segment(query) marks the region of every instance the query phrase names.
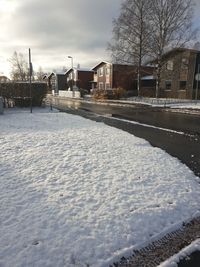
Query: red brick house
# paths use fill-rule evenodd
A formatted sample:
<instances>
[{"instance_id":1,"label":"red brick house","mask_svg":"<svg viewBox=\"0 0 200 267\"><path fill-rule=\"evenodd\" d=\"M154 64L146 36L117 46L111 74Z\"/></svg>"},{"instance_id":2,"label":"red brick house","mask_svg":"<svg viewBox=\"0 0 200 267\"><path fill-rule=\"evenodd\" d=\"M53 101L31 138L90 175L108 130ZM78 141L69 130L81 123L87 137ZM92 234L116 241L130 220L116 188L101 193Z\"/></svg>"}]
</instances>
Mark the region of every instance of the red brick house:
<instances>
[{"instance_id":1,"label":"red brick house","mask_svg":"<svg viewBox=\"0 0 200 267\"><path fill-rule=\"evenodd\" d=\"M137 78L137 66L131 65L117 64L109 63L111 62L102 61L94 67L91 69L94 71L94 75L93 84L92 88L105 89L122 88L128 91L133 90L137 90L137 85L135 82ZM153 73L154 68L150 66L143 66L141 69L141 76L152 75Z\"/></svg>"}]
</instances>

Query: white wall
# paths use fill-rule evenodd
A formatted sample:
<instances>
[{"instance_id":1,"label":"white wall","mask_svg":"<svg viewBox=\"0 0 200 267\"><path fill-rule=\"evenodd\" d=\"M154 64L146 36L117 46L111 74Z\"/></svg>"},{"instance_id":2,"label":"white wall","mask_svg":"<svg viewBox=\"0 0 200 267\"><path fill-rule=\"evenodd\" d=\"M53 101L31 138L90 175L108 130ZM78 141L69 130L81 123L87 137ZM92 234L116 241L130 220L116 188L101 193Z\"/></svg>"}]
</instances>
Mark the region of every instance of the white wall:
<instances>
[{"instance_id":1,"label":"white wall","mask_svg":"<svg viewBox=\"0 0 200 267\"><path fill-rule=\"evenodd\" d=\"M75 92L71 91L63 91L59 90L59 96L63 97L76 98L80 98L81 96L79 91L73 91Z\"/></svg>"}]
</instances>

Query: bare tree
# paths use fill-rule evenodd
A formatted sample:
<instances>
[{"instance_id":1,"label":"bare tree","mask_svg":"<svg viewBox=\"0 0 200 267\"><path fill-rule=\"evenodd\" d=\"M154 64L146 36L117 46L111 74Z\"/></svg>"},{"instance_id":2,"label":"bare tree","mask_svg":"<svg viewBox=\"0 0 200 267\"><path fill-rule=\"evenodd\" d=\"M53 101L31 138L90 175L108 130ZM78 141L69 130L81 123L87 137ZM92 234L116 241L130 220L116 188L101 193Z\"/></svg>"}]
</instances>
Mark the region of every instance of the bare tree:
<instances>
[{"instance_id":1,"label":"bare tree","mask_svg":"<svg viewBox=\"0 0 200 267\"><path fill-rule=\"evenodd\" d=\"M113 61L120 63L127 63L136 64L138 67L138 95L140 94L141 66L148 52L148 43L149 25L148 21L149 11L149 0L125 0L121 6L121 11L119 17L113 21L113 37L111 43L109 43L108 48L111 52Z\"/></svg>"},{"instance_id":2,"label":"bare tree","mask_svg":"<svg viewBox=\"0 0 200 267\"><path fill-rule=\"evenodd\" d=\"M37 70L35 77L36 75L36 80L41 81L43 81L44 73L42 68L41 65L38 69L38 72Z\"/></svg>"},{"instance_id":3,"label":"bare tree","mask_svg":"<svg viewBox=\"0 0 200 267\"><path fill-rule=\"evenodd\" d=\"M14 81L27 81L29 76L28 63L25 59L23 54L21 53L17 53L16 50L13 54L13 55L9 60L9 61L11 65L11 76Z\"/></svg>"},{"instance_id":4,"label":"bare tree","mask_svg":"<svg viewBox=\"0 0 200 267\"><path fill-rule=\"evenodd\" d=\"M193 45L193 49L198 50L200 51L200 42L198 41Z\"/></svg>"},{"instance_id":5,"label":"bare tree","mask_svg":"<svg viewBox=\"0 0 200 267\"><path fill-rule=\"evenodd\" d=\"M151 4L151 7L149 11L151 29L151 33L149 36L149 42L151 54L156 61L157 69L156 97L160 96L159 95L160 87L160 77L163 63L162 59L164 54L170 49L177 47L183 47L190 40L194 38L195 33L192 29L193 2L192 0L191 0L150 0Z\"/></svg>"}]
</instances>

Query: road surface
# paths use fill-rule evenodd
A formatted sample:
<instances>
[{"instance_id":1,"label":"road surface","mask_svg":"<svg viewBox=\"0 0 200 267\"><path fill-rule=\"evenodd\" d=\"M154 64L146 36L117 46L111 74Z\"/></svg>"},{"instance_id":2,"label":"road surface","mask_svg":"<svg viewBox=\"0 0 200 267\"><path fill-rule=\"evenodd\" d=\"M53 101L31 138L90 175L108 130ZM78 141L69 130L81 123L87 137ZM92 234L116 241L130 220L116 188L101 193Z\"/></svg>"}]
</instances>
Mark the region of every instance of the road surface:
<instances>
[{"instance_id":1,"label":"road surface","mask_svg":"<svg viewBox=\"0 0 200 267\"><path fill-rule=\"evenodd\" d=\"M200 177L200 115L182 114L166 111L162 109L139 105L125 106L94 104L86 102L63 100L62 99L52 104L61 110L86 117L96 121L101 121L108 125L124 130L134 135L145 139L154 146L162 149L171 155L179 159L183 163L187 165L196 175Z\"/></svg>"}]
</instances>

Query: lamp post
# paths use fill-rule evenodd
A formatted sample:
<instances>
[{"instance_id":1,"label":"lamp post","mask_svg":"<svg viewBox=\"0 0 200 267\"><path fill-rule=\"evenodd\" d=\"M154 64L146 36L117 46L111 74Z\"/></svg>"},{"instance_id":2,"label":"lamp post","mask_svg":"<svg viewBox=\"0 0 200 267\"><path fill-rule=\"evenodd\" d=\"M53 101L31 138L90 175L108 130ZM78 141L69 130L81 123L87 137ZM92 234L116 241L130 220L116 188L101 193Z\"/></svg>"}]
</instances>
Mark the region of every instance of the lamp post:
<instances>
[{"instance_id":1,"label":"lamp post","mask_svg":"<svg viewBox=\"0 0 200 267\"><path fill-rule=\"evenodd\" d=\"M72 75L72 90L73 92L74 80L74 76L73 63L73 57L72 56L68 56L69 59L70 57L71 61Z\"/></svg>"}]
</instances>

